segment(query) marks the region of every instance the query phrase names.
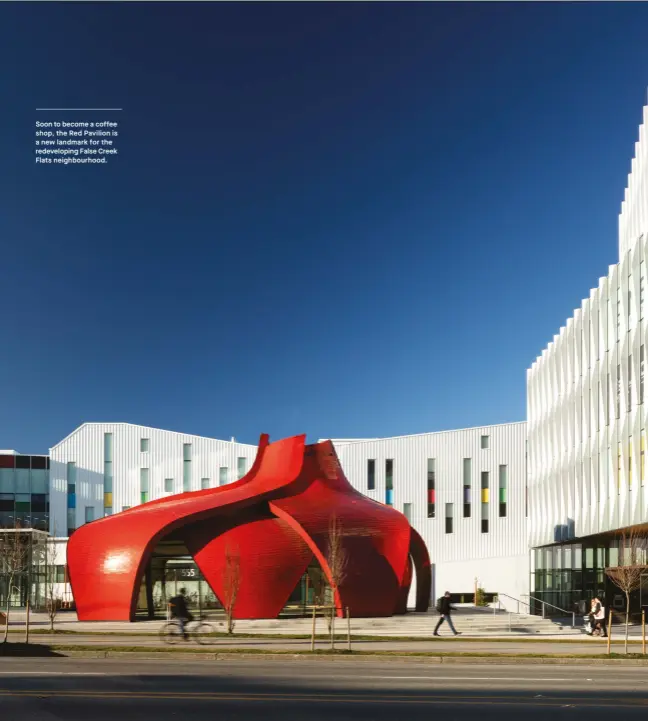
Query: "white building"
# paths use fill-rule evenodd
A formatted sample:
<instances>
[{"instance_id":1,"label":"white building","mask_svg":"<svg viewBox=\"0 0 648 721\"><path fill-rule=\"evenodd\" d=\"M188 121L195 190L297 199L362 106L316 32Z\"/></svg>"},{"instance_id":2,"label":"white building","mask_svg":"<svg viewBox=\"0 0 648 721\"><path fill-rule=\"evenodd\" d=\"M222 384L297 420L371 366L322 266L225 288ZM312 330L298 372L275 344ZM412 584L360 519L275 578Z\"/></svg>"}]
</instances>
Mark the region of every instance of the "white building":
<instances>
[{"instance_id":1,"label":"white building","mask_svg":"<svg viewBox=\"0 0 648 721\"><path fill-rule=\"evenodd\" d=\"M534 553L535 595L548 594L561 606L606 590L603 569L618 562L618 542L611 537L611 532L648 522L648 494L646 490L646 410L644 380L646 333L646 276L648 224L648 110L646 106L619 220L619 262L612 266L527 372L530 534L531 547L546 547Z\"/></svg>"},{"instance_id":2,"label":"white building","mask_svg":"<svg viewBox=\"0 0 648 721\"><path fill-rule=\"evenodd\" d=\"M256 454L256 446L190 435L123 423L85 423L50 450L50 533L54 536L68 536L70 532L84 523L128 508L147 501L183 492L222 485L242 477L251 466Z\"/></svg>"},{"instance_id":3,"label":"white building","mask_svg":"<svg viewBox=\"0 0 648 721\"><path fill-rule=\"evenodd\" d=\"M527 597L529 593L529 559L526 518L526 423L520 422L508 424L382 439L333 441L345 474L356 489L379 502L388 503L405 514L426 542L433 566L433 599L447 591L472 603L476 579L487 594L500 594L502 604Z\"/></svg>"}]
</instances>

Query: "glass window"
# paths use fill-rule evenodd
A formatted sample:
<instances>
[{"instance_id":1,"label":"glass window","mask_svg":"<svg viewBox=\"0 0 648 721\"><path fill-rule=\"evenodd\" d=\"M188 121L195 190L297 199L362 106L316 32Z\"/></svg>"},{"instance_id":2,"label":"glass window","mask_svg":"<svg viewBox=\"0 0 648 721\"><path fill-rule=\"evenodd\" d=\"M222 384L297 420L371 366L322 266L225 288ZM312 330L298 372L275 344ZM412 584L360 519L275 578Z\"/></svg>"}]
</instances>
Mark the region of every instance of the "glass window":
<instances>
[{"instance_id":1,"label":"glass window","mask_svg":"<svg viewBox=\"0 0 648 721\"><path fill-rule=\"evenodd\" d=\"M489 449L490 447L490 436L488 435L482 435L481 438L481 449Z\"/></svg>"},{"instance_id":2,"label":"glass window","mask_svg":"<svg viewBox=\"0 0 648 721\"><path fill-rule=\"evenodd\" d=\"M428 518L435 518L435 459L430 457L427 461L427 514Z\"/></svg>"},{"instance_id":3,"label":"glass window","mask_svg":"<svg viewBox=\"0 0 648 721\"><path fill-rule=\"evenodd\" d=\"M499 517L507 517L507 465L499 465Z\"/></svg>"},{"instance_id":4,"label":"glass window","mask_svg":"<svg viewBox=\"0 0 648 721\"><path fill-rule=\"evenodd\" d=\"M85 509L85 522L88 523L94 521L95 516L94 515L94 507L90 506L86 506Z\"/></svg>"},{"instance_id":5,"label":"glass window","mask_svg":"<svg viewBox=\"0 0 648 721\"><path fill-rule=\"evenodd\" d=\"M471 488L472 466L472 458L463 458L463 517L467 518L471 517Z\"/></svg>"},{"instance_id":6,"label":"glass window","mask_svg":"<svg viewBox=\"0 0 648 721\"><path fill-rule=\"evenodd\" d=\"M482 533L487 533L489 529L488 521L489 521L489 471L481 471L481 529Z\"/></svg>"},{"instance_id":7,"label":"glass window","mask_svg":"<svg viewBox=\"0 0 648 721\"><path fill-rule=\"evenodd\" d=\"M411 508L412 504L410 503L404 503L403 508L403 513L409 522L411 523Z\"/></svg>"},{"instance_id":8,"label":"glass window","mask_svg":"<svg viewBox=\"0 0 648 721\"><path fill-rule=\"evenodd\" d=\"M149 451L149 439L147 438L141 438L140 441L140 449L142 453L150 452Z\"/></svg>"},{"instance_id":9,"label":"glass window","mask_svg":"<svg viewBox=\"0 0 648 721\"><path fill-rule=\"evenodd\" d=\"M30 470L23 468L17 468L15 472L16 486L16 493L31 493L30 482Z\"/></svg>"},{"instance_id":10,"label":"glass window","mask_svg":"<svg viewBox=\"0 0 648 721\"><path fill-rule=\"evenodd\" d=\"M108 506L107 505L104 509L104 516L107 517L112 515L113 514L113 510L112 507Z\"/></svg>"},{"instance_id":11,"label":"glass window","mask_svg":"<svg viewBox=\"0 0 648 721\"><path fill-rule=\"evenodd\" d=\"M224 485L228 483L229 479L229 467L220 467L219 472L219 485Z\"/></svg>"},{"instance_id":12,"label":"glass window","mask_svg":"<svg viewBox=\"0 0 648 721\"><path fill-rule=\"evenodd\" d=\"M447 535L453 533L453 503L445 503L445 531Z\"/></svg>"},{"instance_id":13,"label":"glass window","mask_svg":"<svg viewBox=\"0 0 648 721\"><path fill-rule=\"evenodd\" d=\"M0 493L15 493L15 470L12 468L0 468Z\"/></svg>"},{"instance_id":14,"label":"glass window","mask_svg":"<svg viewBox=\"0 0 648 721\"><path fill-rule=\"evenodd\" d=\"M631 353L628 357L628 381L627 404L628 402L627 412L630 412L632 408L632 356Z\"/></svg>"},{"instance_id":15,"label":"glass window","mask_svg":"<svg viewBox=\"0 0 648 721\"><path fill-rule=\"evenodd\" d=\"M210 486L210 479L208 478L202 478L201 481L201 489L208 489Z\"/></svg>"},{"instance_id":16,"label":"glass window","mask_svg":"<svg viewBox=\"0 0 648 721\"><path fill-rule=\"evenodd\" d=\"M237 460L237 474L239 480L244 477L247 471L247 459L244 457L238 457Z\"/></svg>"},{"instance_id":17,"label":"glass window","mask_svg":"<svg viewBox=\"0 0 648 721\"><path fill-rule=\"evenodd\" d=\"M149 492L149 468L140 468L140 492Z\"/></svg>"},{"instance_id":18,"label":"glass window","mask_svg":"<svg viewBox=\"0 0 648 721\"><path fill-rule=\"evenodd\" d=\"M71 536L76 526L75 509L73 508L68 508L67 513L68 536Z\"/></svg>"},{"instance_id":19,"label":"glass window","mask_svg":"<svg viewBox=\"0 0 648 721\"><path fill-rule=\"evenodd\" d=\"M76 477L76 462L67 462L67 475L68 493L75 493Z\"/></svg>"},{"instance_id":20,"label":"glass window","mask_svg":"<svg viewBox=\"0 0 648 721\"><path fill-rule=\"evenodd\" d=\"M123 506L122 509L122 511L126 511L130 509L132 507L130 506Z\"/></svg>"},{"instance_id":21,"label":"glass window","mask_svg":"<svg viewBox=\"0 0 648 721\"><path fill-rule=\"evenodd\" d=\"M375 459L368 459L367 464L367 490L375 490Z\"/></svg>"},{"instance_id":22,"label":"glass window","mask_svg":"<svg viewBox=\"0 0 648 721\"><path fill-rule=\"evenodd\" d=\"M172 478L165 478L164 483L164 488L165 492L170 493L174 492L174 479Z\"/></svg>"},{"instance_id":23,"label":"glass window","mask_svg":"<svg viewBox=\"0 0 648 721\"><path fill-rule=\"evenodd\" d=\"M104 493L112 493L113 487L113 433L104 433Z\"/></svg>"},{"instance_id":24,"label":"glass window","mask_svg":"<svg viewBox=\"0 0 648 721\"><path fill-rule=\"evenodd\" d=\"M183 444L183 492L187 492L191 490L191 470L192 448L192 444Z\"/></svg>"},{"instance_id":25,"label":"glass window","mask_svg":"<svg viewBox=\"0 0 648 721\"><path fill-rule=\"evenodd\" d=\"M31 470L31 492L41 494L49 492L48 483L48 478L49 472L44 469Z\"/></svg>"},{"instance_id":26,"label":"glass window","mask_svg":"<svg viewBox=\"0 0 648 721\"><path fill-rule=\"evenodd\" d=\"M393 490L393 466L394 464L393 459L386 459L385 464L385 474L386 490Z\"/></svg>"}]
</instances>

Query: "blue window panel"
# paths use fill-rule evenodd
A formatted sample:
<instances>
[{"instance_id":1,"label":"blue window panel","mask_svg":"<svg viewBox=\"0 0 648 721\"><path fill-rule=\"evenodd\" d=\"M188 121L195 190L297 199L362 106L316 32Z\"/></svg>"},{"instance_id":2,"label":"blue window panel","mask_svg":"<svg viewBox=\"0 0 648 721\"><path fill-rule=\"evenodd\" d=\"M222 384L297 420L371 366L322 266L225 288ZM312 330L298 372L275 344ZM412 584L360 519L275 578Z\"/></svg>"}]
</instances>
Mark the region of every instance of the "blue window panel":
<instances>
[{"instance_id":1,"label":"blue window panel","mask_svg":"<svg viewBox=\"0 0 648 721\"><path fill-rule=\"evenodd\" d=\"M386 493L386 504L389 505L393 505L393 490L387 488Z\"/></svg>"},{"instance_id":2,"label":"blue window panel","mask_svg":"<svg viewBox=\"0 0 648 721\"><path fill-rule=\"evenodd\" d=\"M74 494L68 494L67 499L67 507L70 509L75 509L76 507L76 495Z\"/></svg>"}]
</instances>

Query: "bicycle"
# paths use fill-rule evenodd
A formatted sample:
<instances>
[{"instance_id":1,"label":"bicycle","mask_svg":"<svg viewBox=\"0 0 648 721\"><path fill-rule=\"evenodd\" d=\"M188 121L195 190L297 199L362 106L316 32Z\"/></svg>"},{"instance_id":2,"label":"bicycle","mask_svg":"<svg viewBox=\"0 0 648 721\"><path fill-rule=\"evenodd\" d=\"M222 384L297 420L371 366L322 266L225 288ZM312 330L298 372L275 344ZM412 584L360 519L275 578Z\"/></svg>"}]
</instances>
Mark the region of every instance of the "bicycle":
<instances>
[{"instance_id":1,"label":"bicycle","mask_svg":"<svg viewBox=\"0 0 648 721\"><path fill-rule=\"evenodd\" d=\"M202 646L210 643L211 638L215 633L214 627L201 619L198 619L185 623L185 633L187 637L186 641L193 640ZM165 643L171 645L176 644L184 640L179 621L177 620L170 620L163 625L159 632L160 639Z\"/></svg>"}]
</instances>

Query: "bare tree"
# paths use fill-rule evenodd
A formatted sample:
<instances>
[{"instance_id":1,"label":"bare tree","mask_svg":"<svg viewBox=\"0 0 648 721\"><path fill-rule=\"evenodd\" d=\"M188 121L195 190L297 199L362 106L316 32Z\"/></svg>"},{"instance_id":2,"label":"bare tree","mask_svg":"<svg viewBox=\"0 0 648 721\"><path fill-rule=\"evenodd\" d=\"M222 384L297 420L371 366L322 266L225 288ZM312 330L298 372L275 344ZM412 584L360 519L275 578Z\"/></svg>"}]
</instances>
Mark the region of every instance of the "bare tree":
<instances>
[{"instance_id":1,"label":"bare tree","mask_svg":"<svg viewBox=\"0 0 648 721\"><path fill-rule=\"evenodd\" d=\"M3 643L7 643L9 630L11 597L17 576L25 573L28 569L30 557L29 539L19 526L13 529L5 529L0 532L0 575L5 578L6 590L5 628L4 632Z\"/></svg>"},{"instance_id":2,"label":"bare tree","mask_svg":"<svg viewBox=\"0 0 648 721\"><path fill-rule=\"evenodd\" d=\"M606 574L615 585L624 593L626 602L625 617L625 653L628 654L628 636L630 609L630 595L640 588L642 579L648 568L645 562L646 558L646 536L633 529L620 532L619 553L619 566L606 568Z\"/></svg>"},{"instance_id":3,"label":"bare tree","mask_svg":"<svg viewBox=\"0 0 648 721\"><path fill-rule=\"evenodd\" d=\"M63 600L59 591L60 584L57 580L57 564L58 556L56 543L54 539L56 538L56 529L53 530L53 538L47 538L44 545L45 567L45 598L46 610L50 623L50 632L54 633L55 620L61 608Z\"/></svg>"},{"instance_id":4,"label":"bare tree","mask_svg":"<svg viewBox=\"0 0 648 721\"><path fill-rule=\"evenodd\" d=\"M328 541L328 545L326 558L329 569L330 575L331 617L330 629L331 639L331 649L335 649L335 617L338 610L336 596L346 577L348 561L348 555L347 551L344 547L344 531L341 523L335 514L329 518Z\"/></svg>"},{"instance_id":5,"label":"bare tree","mask_svg":"<svg viewBox=\"0 0 648 721\"><path fill-rule=\"evenodd\" d=\"M240 588L241 576L241 569L240 554L238 548L231 549L227 544L225 551L225 563L223 569L223 602L226 618L226 626L228 634L233 634L235 625L234 615L236 602Z\"/></svg>"}]
</instances>

